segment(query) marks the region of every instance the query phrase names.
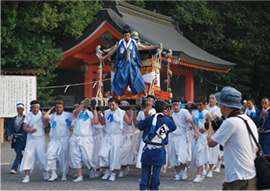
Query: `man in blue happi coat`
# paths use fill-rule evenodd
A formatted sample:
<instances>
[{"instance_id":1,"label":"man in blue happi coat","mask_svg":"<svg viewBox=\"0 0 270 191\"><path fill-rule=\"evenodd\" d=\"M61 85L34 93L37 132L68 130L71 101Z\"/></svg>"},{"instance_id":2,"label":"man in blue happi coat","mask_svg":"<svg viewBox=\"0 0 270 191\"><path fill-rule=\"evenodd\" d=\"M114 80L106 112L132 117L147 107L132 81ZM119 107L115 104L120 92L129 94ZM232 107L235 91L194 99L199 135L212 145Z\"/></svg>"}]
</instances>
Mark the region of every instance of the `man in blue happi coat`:
<instances>
[{"instance_id":1,"label":"man in blue happi coat","mask_svg":"<svg viewBox=\"0 0 270 191\"><path fill-rule=\"evenodd\" d=\"M243 112L251 118L258 128L258 119L259 111L254 105L254 99L250 98L248 98L247 101L247 107L243 109Z\"/></svg>"},{"instance_id":2,"label":"man in blue happi coat","mask_svg":"<svg viewBox=\"0 0 270 191\"><path fill-rule=\"evenodd\" d=\"M18 103L16 107L17 107L17 111L18 115L11 119L11 121L7 129L7 134L6 132L7 140L10 141L11 141L11 135L13 132L13 135L11 147L15 150L16 154L16 157L12 166L10 173L15 174L17 173L17 169L23 157L22 152L24 150L26 143L26 138L27 131L26 133L23 129L24 120L25 116L23 113L24 109L24 105L22 103Z\"/></svg>"},{"instance_id":3,"label":"man in blue happi coat","mask_svg":"<svg viewBox=\"0 0 270 191\"><path fill-rule=\"evenodd\" d=\"M99 59L104 60L110 57L117 52L113 68L117 69L112 82L112 96L113 98L115 93L122 96L128 84L130 87L133 95L136 95L142 92L146 96L147 92L146 91L146 87L141 73L139 68L143 66L142 65L138 49L140 48L144 50L153 50L159 48L159 46L144 46L138 41L131 39L131 34L129 26L125 24L123 31L124 38L118 42L114 48L106 55L102 58Z\"/></svg>"},{"instance_id":4,"label":"man in blue happi coat","mask_svg":"<svg viewBox=\"0 0 270 191\"><path fill-rule=\"evenodd\" d=\"M159 176L161 169L162 165L166 165L166 154L165 145L168 144L168 133L174 131L176 128L174 121L169 119L170 118L165 117L163 113L166 107L166 103L161 100L157 100L155 103L156 114L149 116L148 112L145 112L145 119L140 121L139 126L138 125L139 130L144 131L142 138L146 144L143 150L141 159L142 167L141 175L140 190L158 190L160 182L159 180ZM153 170L152 175L151 174L151 169Z\"/></svg>"},{"instance_id":5,"label":"man in blue happi coat","mask_svg":"<svg viewBox=\"0 0 270 191\"><path fill-rule=\"evenodd\" d=\"M264 154L270 154L270 125L269 104L269 100L266 96L265 98L263 98L261 103L262 105L262 110L261 110L258 118L259 122L258 124L259 128L259 142L263 150Z\"/></svg>"}]
</instances>

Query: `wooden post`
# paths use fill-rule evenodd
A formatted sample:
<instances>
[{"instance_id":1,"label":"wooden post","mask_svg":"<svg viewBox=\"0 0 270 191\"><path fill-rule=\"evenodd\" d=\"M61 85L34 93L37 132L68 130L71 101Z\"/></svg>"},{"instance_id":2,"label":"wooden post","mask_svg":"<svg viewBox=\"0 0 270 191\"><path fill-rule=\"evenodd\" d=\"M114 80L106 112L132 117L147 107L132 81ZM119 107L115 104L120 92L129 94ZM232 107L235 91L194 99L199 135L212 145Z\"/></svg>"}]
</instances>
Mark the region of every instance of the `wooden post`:
<instances>
[{"instance_id":1,"label":"wooden post","mask_svg":"<svg viewBox=\"0 0 270 191\"><path fill-rule=\"evenodd\" d=\"M187 101L191 101L194 102L194 83L193 72L191 69L186 75L185 90L185 98Z\"/></svg>"},{"instance_id":2,"label":"wooden post","mask_svg":"<svg viewBox=\"0 0 270 191\"><path fill-rule=\"evenodd\" d=\"M92 98L94 94L93 93L93 87L94 83L90 83L88 82L93 82L94 80L93 71L91 67L92 66L88 66L88 71L85 71L85 83L89 83L90 84L85 84L85 94L84 96L91 99Z\"/></svg>"},{"instance_id":3,"label":"wooden post","mask_svg":"<svg viewBox=\"0 0 270 191\"><path fill-rule=\"evenodd\" d=\"M1 118L1 144L4 143L4 118Z\"/></svg>"}]
</instances>

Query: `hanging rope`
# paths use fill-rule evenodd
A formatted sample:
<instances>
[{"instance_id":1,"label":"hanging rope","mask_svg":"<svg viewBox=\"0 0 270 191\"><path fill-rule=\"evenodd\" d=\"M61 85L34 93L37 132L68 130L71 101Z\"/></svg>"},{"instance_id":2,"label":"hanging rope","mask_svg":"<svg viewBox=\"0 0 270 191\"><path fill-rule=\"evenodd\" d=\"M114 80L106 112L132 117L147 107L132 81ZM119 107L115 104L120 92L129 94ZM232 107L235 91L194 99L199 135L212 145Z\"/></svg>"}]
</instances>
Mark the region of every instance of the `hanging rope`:
<instances>
[{"instance_id":1,"label":"hanging rope","mask_svg":"<svg viewBox=\"0 0 270 191\"><path fill-rule=\"evenodd\" d=\"M216 86L221 87L225 87L225 86L217 84L213 82L212 82L209 80L203 77L199 74L197 75L201 78L201 82L199 83L202 83L202 80L205 80L210 83Z\"/></svg>"},{"instance_id":2,"label":"hanging rope","mask_svg":"<svg viewBox=\"0 0 270 191\"><path fill-rule=\"evenodd\" d=\"M63 85L53 86L41 87L37 87L37 89L50 89L61 88L69 86L69 87L73 86L77 86L91 84L98 82L100 81L94 81L92 82L81 83L75 84L71 84ZM112 79L110 78L108 78L101 81L107 81Z\"/></svg>"},{"instance_id":3,"label":"hanging rope","mask_svg":"<svg viewBox=\"0 0 270 191\"><path fill-rule=\"evenodd\" d=\"M149 89L149 95L153 95L154 93L154 88L156 75L156 71L159 70L158 65L161 65L162 61L162 57L161 55L163 48L162 44L160 42L160 48L157 49L157 53L153 56L152 55L152 60L154 60L154 65L152 75L152 79Z\"/></svg>"},{"instance_id":4,"label":"hanging rope","mask_svg":"<svg viewBox=\"0 0 270 191\"><path fill-rule=\"evenodd\" d=\"M99 73L98 87L98 91L97 92L96 97L103 97L102 90L101 92L103 84L102 83L102 73L103 67L105 64L103 60L99 59L100 60ZM98 58L102 58L103 53L104 52L100 50L100 46L99 44L96 48L96 55Z\"/></svg>"}]
</instances>

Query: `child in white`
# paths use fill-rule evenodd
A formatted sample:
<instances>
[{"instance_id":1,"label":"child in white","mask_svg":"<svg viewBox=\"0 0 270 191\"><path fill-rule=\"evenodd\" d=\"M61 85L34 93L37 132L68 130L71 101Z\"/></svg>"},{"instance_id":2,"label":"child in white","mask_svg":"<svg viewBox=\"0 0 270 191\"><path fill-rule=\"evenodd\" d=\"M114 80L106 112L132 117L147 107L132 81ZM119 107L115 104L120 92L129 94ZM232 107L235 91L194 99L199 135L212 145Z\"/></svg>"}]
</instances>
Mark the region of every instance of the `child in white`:
<instances>
[{"instance_id":1,"label":"child in white","mask_svg":"<svg viewBox=\"0 0 270 191\"><path fill-rule=\"evenodd\" d=\"M104 112L104 116L99 115L100 123L105 126L105 134L103 138L98 156L100 157L100 166L106 168L105 175L101 178L107 181L108 177L110 181L115 181L115 174L117 170L121 168L121 164L123 144L123 137L122 133L123 129L123 122L126 121L130 126L132 123L133 115L134 111L131 111L130 119L127 115L124 110L118 109L118 101L114 98L110 98L108 102L109 102L109 109Z\"/></svg>"},{"instance_id":2,"label":"child in white","mask_svg":"<svg viewBox=\"0 0 270 191\"><path fill-rule=\"evenodd\" d=\"M132 125L128 125L124 120L123 125L123 147L121 163L121 170L118 177L122 177L127 175L130 169L128 165L134 164L133 163L133 140L135 129L134 123L132 121ZM130 104L126 101L121 101L121 105L128 105ZM130 111L126 111L128 115L129 117L130 115Z\"/></svg>"},{"instance_id":3,"label":"child in white","mask_svg":"<svg viewBox=\"0 0 270 191\"><path fill-rule=\"evenodd\" d=\"M206 103L205 104L205 99L204 97L200 97L196 99L197 109L199 110L195 110L193 113L193 118L195 123L198 128L199 132L198 133L199 137L197 141L193 138L192 145L192 158L190 168L191 171L197 171L197 175L193 182L198 182L202 181L206 173L203 173L203 165L208 163L209 157L207 141L207 131L204 126L204 124L207 118L210 122L212 120L211 115L208 110L205 109Z\"/></svg>"},{"instance_id":4,"label":"child in white","mask_svg":"<svg viewBox=\"0 0 270 191\"><path fill-rule=\"evenodd\" d=\"M196 126L195 125L191 115L188 110L184 109L181 109L181 104L178 100L174 100L172 104L174 112L172 114L172 112L168 110L168 115L171 116L170 119L173 120L176 126L176 130L169 134L169 140L168 144L169 152L169 161L171 165L171 166L175 167L175 169L177 173L177 175L174 180L186 180L187 176L185 170L186 165L187 161L187 147L186 142L187 144L186 136L185 134L188 123L192 124L192 128L194 129L195 134L194 136L197 141L198 137L198 131Z\"/></svg>"},{"instance_id":5,"label":"child in white","mask_svg":"<svg viewBox=\"0 0 270 191\"><path fill-rule=\"evenodd\" d=\"M28 132L26 145L20 168L20 172L25 174L25 177L22 183L27 183L31 180L29 176L32 172L35 166L37 160L39 160L39 165L40 169L44 169L45 167L46 153L45 134L44 129L45 128L41 111L39 110L40 106L38 101L35 100L31 102L31 112L26 115L25 117L23 129L27 132ZM49 179L49 174L45 170L43 175L45 180Z\"/></svg>"},{"instance_id":6,"label":"child in white","mask_svg":"<svg viewBox=\"0 0 270 191\"><path fill-rule=\"evenodd\" d=\"M73 180L73 182L79 182L83 181L82 170L82 164L84 164L90 171L89 176L92 170L92 174L95 167L94 160L93 161L94 147L94 136L93 138L94 131L93 124L98 124L99 122L96 109L92 112L87 109L87 106L84 105L84 101L81 101L79 108L78 108L73 111L73 115L75 118L73 121L74 125L73 134L69 142L70 142L70 167L75 168L76 170L76 174L78 175L77 179Z\"/></svg>"},{"instance_id":7,"label":"child in white","mask_svg":"<svg viewBox=\"0 0 270 191\"><path fill-rule=\"evenodd\" d=\"M62 171L62 179L60 180L65 181L66 179L66 175L68 172L69 164L68 166L69 156L69 132L70 134L69 127L71 126L71 122L73 118L73 114L72 113L63 111L64 110L63 101L59 100L55 100L55 107L52 107L43 117L44 119L49 120L51 127L49 135L50 135L50 141L48 145L48 149L46 153L46 169L47 171L51 170L52 172L51 178L47 181L54 181L58 176L56 172L57 168L57 161L59 162L61 173ZM53 108L56 108L56 112L52 114L50 114Z\"/></svg>"}]
</instances>

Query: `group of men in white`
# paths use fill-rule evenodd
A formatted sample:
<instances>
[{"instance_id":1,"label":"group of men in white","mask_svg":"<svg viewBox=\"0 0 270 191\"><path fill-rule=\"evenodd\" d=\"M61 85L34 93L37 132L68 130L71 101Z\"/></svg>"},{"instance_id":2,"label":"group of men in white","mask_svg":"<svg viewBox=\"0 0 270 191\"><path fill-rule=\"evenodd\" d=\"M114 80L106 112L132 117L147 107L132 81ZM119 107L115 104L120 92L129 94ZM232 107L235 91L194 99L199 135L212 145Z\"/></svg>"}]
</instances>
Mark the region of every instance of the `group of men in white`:
<instances>
[{"instance_id":1,"label":"group of men in white","mask_svg":"<svg viewBox=\"0 0 270 191\"><path fill-rule=\"evenodd\" d=\"M101 178L105 180L115 181L116 177L116 170L120 170L118 177L123 177L127 175L130 170L129 165L132 165L134 161L134 138L135 126L137 125L148 116L156 113L154 107L155 100L153 96L147 95L145 102L145 109L138 112L131 110L121 110L118 106L118 101L114 98L109 99L109 109L103 112L97 111L94 107L91 112L84 103L84 98L80 100L78 107L74 109L73 113L64 111L64 103L60 100L55 101L55 106L46 112L40 111L40 106L39 102L35 100L31 102L31 112L26 115L23 128L28 133L24 156L21 161L20 172L26 174L22 182L27 184L30 180L30 175L34 168L38 159L40 169L44 169L44 180L54 181L58 178L57 167L62 173L62 181L67 180L67 175L72 167L76 170L73 182L79 182L83 181L82 169L84 165L89 171L89 179L101 177L101 168L105 169L105 173ZM210 95L208 106L204 97L200 97L196 100L197 110L189 110L182 108L180 100L173 100L172 107L167 109L164 114L173 120L177 128L175 131L169 134L169 140L167 148L167 165L163 167L163 172L170 166L174 167L176 172L175 180L187 180L187 169L198 172L193 182L200 182L206 177L213 177L213 172L219 172L223 157L219 145L213 148L209 148L207 144L207 131L204 125L205 122L221 116L220 110L214 95ZM137 149L138 153L136 167L141 169L141 157L145 144L141 138L142 132L138 137ZM51 127L49 135L50 141L46 150L45 134L44 129L49 123ZM129 105L128 101L121 101L120 105ZM70 129L73 128L73 133L70 139ZM55 113L51 113L54 109Z\"/></svg>"}]
</instances>

